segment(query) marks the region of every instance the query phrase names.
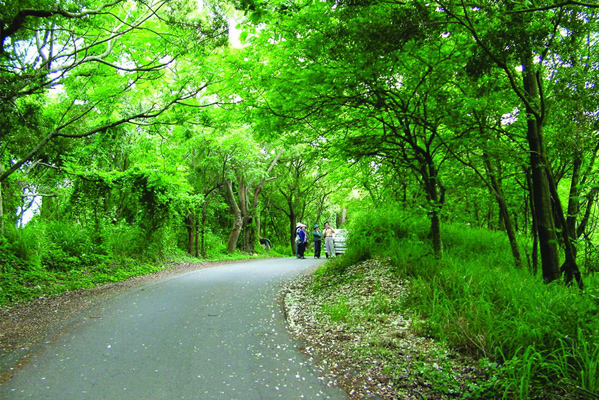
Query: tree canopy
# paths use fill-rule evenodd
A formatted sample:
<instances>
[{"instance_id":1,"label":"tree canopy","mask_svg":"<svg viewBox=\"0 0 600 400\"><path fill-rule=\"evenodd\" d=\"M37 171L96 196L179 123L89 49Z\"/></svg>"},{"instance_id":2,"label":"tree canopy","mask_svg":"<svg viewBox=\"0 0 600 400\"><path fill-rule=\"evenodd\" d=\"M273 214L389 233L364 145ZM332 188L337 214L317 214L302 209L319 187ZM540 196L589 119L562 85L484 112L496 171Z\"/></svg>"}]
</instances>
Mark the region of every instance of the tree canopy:
<instances>
[{"instance_id":1,"label":"tree canopy","mask_svg":"<svg viewBox=\"0 0 600 400\"><path fill-rule=\"evenodd\" d=\"M539 263L545 283L561 278L581 284L582 252L597 244L598 208L598 5L585 2L512 2L482 1L476 4L452 1L206 1L116 1L8 1L0 6L1 147L0 168L3 237L15 237L27 210L35 215L31 223L40 227L51 221L79 225L102 247L117 230L137 232L160 253L178 249L199 257L217 249L254 253L260 240L265 237L293 252L296 223L344 222L355 213L386 206L428 217L431 252L439 259L444 259L444 223L457 223L505 231L516 268L528 267L535 275Z\"/></svg>"}]
</instances>

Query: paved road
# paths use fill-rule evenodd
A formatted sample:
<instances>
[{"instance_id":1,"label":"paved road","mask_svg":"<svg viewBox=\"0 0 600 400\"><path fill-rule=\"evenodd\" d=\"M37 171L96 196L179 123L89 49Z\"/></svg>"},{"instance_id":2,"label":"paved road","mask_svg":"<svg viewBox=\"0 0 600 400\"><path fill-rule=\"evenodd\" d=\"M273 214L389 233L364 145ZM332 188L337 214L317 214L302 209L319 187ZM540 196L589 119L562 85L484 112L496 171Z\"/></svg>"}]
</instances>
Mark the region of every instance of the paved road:
<instances>
[{"instance_id":1,"label":"paved road","mask_svg":"<svg viewBox=\"0 0 600 400\"><path fill-rule=\"evenodd\" d=\"M310 361L296 349L298 345L287 332L278 291L283 281L322 262L317 260L299 260L293 259L258 260L195 271L134 289L107 302L100 308L89 312L85 322L62 336L0 388L0 399L100 399L104 400L205 399L347 399L340 389L328 387L316 374Z\"/></svg>"}]
</instances>

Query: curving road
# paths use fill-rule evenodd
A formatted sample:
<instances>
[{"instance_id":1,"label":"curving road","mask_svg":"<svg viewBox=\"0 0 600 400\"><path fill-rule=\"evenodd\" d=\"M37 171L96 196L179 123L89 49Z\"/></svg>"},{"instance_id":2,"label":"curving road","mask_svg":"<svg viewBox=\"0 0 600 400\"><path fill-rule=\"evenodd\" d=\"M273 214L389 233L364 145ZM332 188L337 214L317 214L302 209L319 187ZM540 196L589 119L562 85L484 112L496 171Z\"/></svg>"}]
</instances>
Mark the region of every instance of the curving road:
<instances>
[{"instance_id":1,"label":"curving road","mask_svg":"<svg viewBox=\"0 0 600 400\"><path fill-rule=\"evenodd\" d=\"M278 292L284 280L324 262L320 260L298 260L294 258L250 261L195 271L136 288L105 303L102 307L89 312L85 323L64 334L15 374L14 378L0 387L0 399L16 399L100 399L104 400L205 399L347 399L346 395L339 389L327 386L318 376L309 360L297 350L298 343L288 334Z\"/></svg>"}]
</instances>

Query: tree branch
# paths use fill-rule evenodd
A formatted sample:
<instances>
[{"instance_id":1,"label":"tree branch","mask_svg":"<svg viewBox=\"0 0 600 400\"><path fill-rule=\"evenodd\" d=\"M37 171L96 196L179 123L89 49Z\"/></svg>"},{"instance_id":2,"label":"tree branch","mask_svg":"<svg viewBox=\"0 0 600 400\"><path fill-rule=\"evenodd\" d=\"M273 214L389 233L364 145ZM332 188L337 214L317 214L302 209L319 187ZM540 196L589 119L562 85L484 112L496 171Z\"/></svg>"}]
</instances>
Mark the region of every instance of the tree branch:
<instances>
[{"instance_id":1,"label":"tree branch","mask_svg":"<svg viewBox=\"0 0 600 400\"><path fill-rule=\"evenodd\" d=\"M156 105L153 105L143 112L111 122L81 134L71 134L61 133L62 130L71 125L82 118L93 109L93 105L79 115L55 129L45 137L26 155L22 159L18 161L0 175L0 182L4 181L6 178L19 169L34 156L51 140L56 137L73 138L84 138L127 123L133 123L137 120L151 119L157 117L182 100L190 98L194 96L206 87L206 85L190 93L183 93L183 89L180 90L179 95L159 108L155 108Z\"/></svg>"},{"instance_id":2,"label":"tree branch","mask_svg":"<svg viewBox=\"0 0 600 400\"><path fill-rule=\"evenodd\" d=\"M0 25L0 53L4 53L4 43L6 39L19 31L23 26L27 18L30 17L46 18L58 15L71 19L81 18L86 16L98 14L102 13L105 8L115 6L116 4L124 2L124 0L116 0L112 2L103 4L96 9L83 12L76 12L74 13L63 10L55 9L57 10L44 10L24 9L19 11L6 27Z\"/></svg>"},{"instance_id":3,"label":"tree branch","mask_svg":"<svg viewBox=\"0 0 600 400\"><path fill-rule=\"evenodd\" d=\"M577 1L566 1L561 3L560 3L542 7L525 9L522 10L510 11L506 13L510 14L514 14L531 12L535 12L544 11L552 9L559 8L571 5L578 6L593 8L599 8L599 4L594 4Z\"/></svg>"}]
</instances>

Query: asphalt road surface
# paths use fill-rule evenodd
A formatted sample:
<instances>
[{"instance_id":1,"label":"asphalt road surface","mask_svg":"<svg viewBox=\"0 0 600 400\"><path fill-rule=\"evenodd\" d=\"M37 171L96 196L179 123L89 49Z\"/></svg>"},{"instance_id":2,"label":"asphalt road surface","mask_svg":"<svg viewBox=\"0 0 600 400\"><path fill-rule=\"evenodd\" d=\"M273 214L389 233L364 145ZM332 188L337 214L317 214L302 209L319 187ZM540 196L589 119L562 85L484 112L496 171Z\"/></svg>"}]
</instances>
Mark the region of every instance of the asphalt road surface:
<instances>
[{"instance_id":1,"label":"asphalt road surface","mask_svg":"<svg viewBox=\"0 0 600 400\"><path fill-rule=\"evenodd\" d=\"M314 366L298 349L299 344L288 334L278 291L285 280L319 264L322 260L284 259L257 260L194 271L136 288L105 303L101 307L88 312L84 323L75 325L71 331L62 335L0 387L0 399L53 399L61 400L100 399L104 400L203 399L348 399L341 390L327 385L314 370Z\"/></svg>"}]
</instances>

